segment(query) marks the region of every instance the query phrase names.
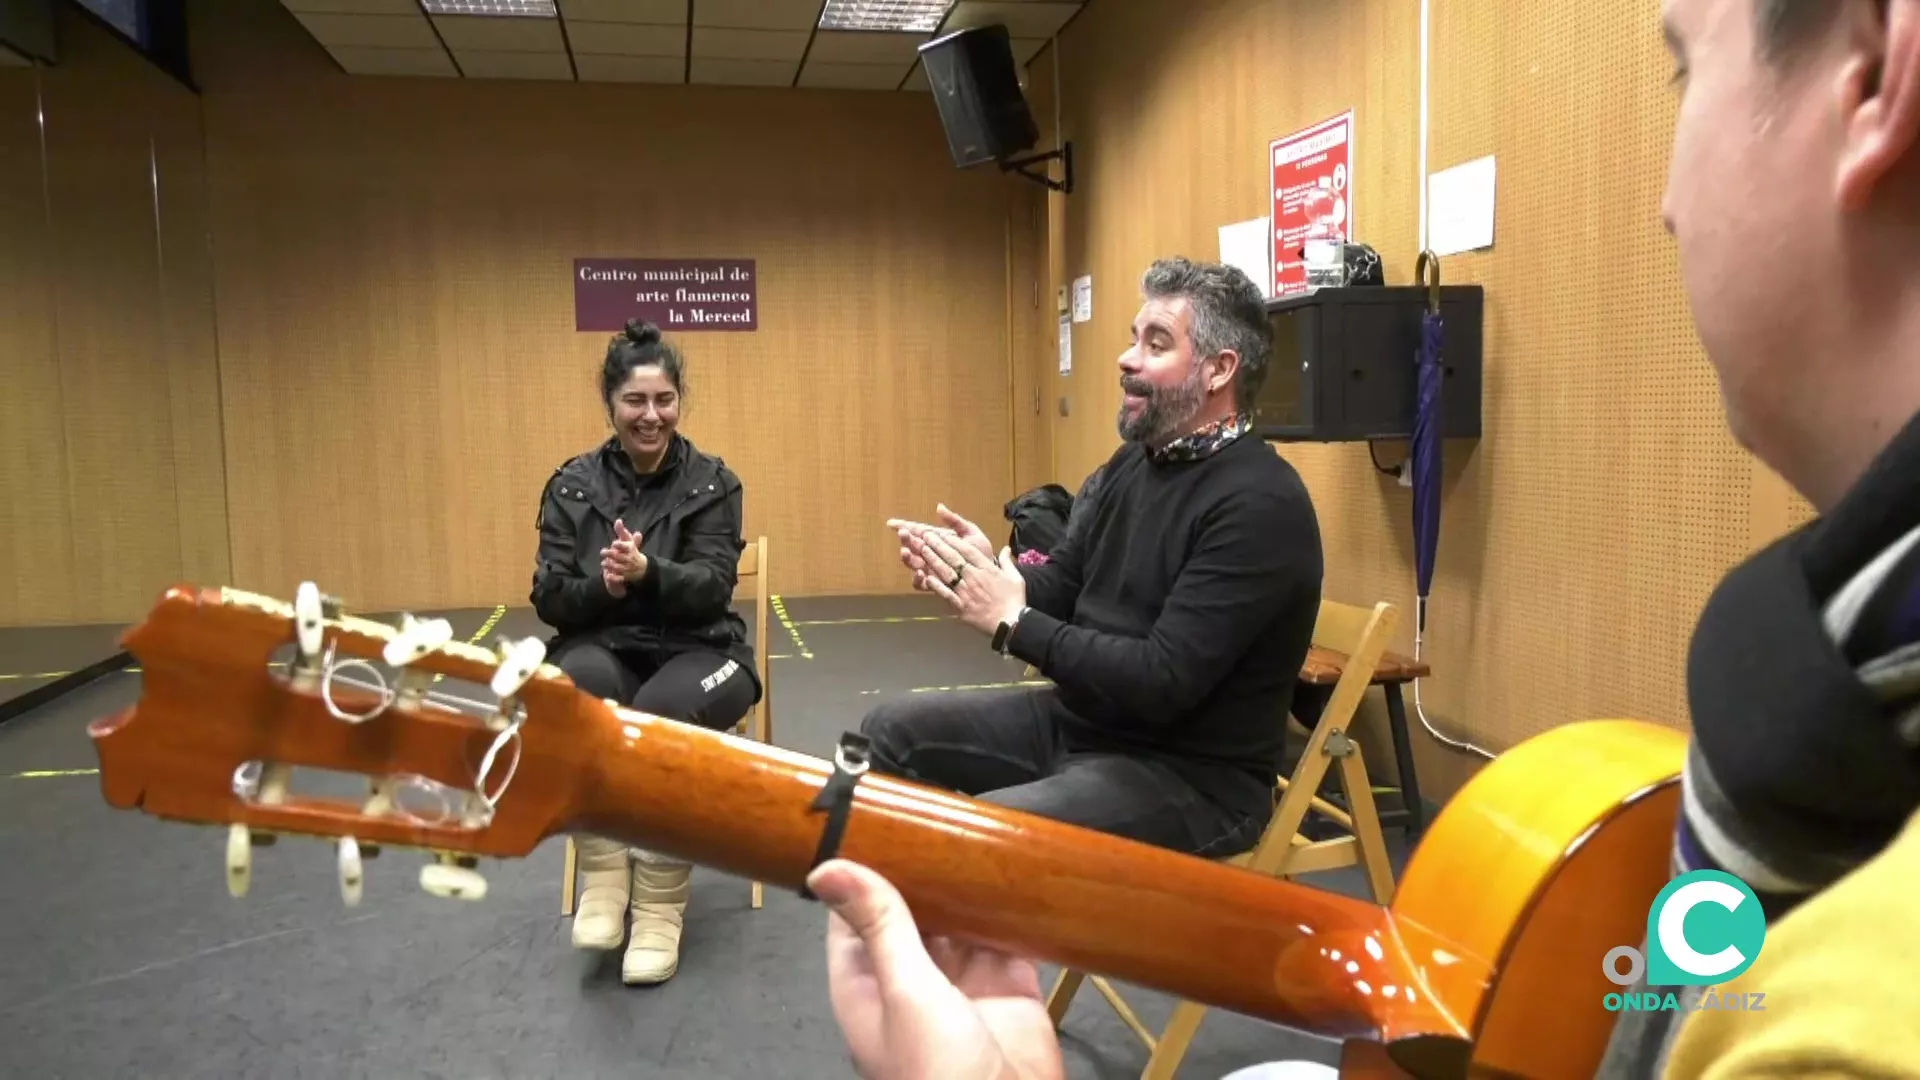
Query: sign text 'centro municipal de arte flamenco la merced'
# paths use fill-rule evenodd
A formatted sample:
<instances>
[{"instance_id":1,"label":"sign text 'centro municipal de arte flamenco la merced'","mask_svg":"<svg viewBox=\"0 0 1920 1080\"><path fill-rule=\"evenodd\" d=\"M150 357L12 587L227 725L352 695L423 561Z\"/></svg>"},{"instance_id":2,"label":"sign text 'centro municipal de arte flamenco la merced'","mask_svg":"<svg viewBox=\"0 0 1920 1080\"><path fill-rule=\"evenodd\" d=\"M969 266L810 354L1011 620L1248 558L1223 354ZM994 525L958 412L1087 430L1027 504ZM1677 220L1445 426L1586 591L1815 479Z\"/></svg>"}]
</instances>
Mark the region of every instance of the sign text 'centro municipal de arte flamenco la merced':
<instances>
[{"instance_id":1,"label":"sign text 'centro municipal de arte flamenco la merced'","mask_svg":"<svg viewBox=\"0 0 1920 1080\"><path fill-rule=\"evenodd\" d=\"M751 331L757 329L757 282L754 259L581 258L574 260L574 284L577 331L620 331L630 319L652 323L666 331Z\"/></svg>"}]
</instances>

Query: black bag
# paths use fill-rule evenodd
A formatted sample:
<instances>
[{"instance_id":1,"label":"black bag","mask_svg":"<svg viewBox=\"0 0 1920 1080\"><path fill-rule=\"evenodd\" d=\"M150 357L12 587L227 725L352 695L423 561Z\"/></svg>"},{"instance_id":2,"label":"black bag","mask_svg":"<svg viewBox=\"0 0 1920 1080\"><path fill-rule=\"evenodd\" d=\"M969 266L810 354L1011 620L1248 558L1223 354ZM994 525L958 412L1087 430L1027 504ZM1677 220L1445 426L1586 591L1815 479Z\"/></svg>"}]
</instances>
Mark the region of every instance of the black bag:
<instances>
[{"instance_id":1,"label":"black bag","mask_svg":"<svg viewBox=\"0 0 1920 1080\"><path fill-rule=\"evenodd\" d=\"M1059 484L1047 484L1018 495L1004 506L1005 517L1012 524L1009 546L1016 557L1028 551L1036 551L1047 555L1065 536L1075 497Z\"/></svg>"}]
</instances>

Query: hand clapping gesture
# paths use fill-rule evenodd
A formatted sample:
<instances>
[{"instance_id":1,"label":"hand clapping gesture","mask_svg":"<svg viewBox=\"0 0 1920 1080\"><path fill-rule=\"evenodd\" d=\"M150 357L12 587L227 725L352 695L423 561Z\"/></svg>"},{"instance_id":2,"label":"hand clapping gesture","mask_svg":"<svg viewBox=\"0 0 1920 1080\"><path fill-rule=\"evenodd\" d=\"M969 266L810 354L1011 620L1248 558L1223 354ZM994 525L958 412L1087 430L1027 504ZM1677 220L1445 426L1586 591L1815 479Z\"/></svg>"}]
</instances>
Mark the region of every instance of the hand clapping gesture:
<instances>
[{"instance_id":1,"label":"hand clapping gesture","mask_svg":"<svg viewBox=\"0 0 1920 1080\"><path fill-rule=\"evenodd\" d=\"M943 524L939 526L895 519L888 522L901 539L901 562L913 572L914 588L936 594L951 605L962 621L985 634L993 634L1001 622L1011 621L1026 603L1026 584L1009 549L1002 548L996 555L992 542L978 526L954 513L942 504L936 509Z\"/></svg>"},{"instance_id":2,"label":"hand clapping gesture","mask_svg":"<svg viewBox=\"0 0 1920 1080\"><path fill-rule=\"evenodd\" d=\"M642 536L629 531L622 520L615 520L616 535L612 544L601 551L601 567L605 586L610 594L621 598L626 594L628 585L644 578L648 568L647 556L640 551Z\"/></svg>"},{"instance_id":3,"label":"hand clapping gesture","mask_svg":"<svg viewBox=\"0 0 1920 1080\"><path fill-rule=\"evenodd\" d=\"M902 564L912 571L914 589L921 591L932 591L928 583L928 562L915 550L914 541L933 535L944 535L956 544L975 548L990 561L994 555L992 542L978 526L950 510L943 504L938 504L935 510L942 524L937 525L900 519L890 519L887 526L896 531L901 545L900 554Z\"/></svg>"}]
</instances>

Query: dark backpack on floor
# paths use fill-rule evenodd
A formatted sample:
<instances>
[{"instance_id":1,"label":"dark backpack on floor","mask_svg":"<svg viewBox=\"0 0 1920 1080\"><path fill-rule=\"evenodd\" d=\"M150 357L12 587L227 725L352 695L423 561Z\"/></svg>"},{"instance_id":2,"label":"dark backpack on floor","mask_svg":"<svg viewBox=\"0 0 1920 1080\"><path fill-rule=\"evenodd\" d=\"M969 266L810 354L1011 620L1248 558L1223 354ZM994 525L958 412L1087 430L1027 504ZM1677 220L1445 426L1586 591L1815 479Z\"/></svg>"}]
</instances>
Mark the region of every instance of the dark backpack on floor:
<instances>
[{"instance_id":1,"label":"dark backpack on floor","mask_svg":"<svg viewBox=\"0 0 1920 1080\"><path fill-rule=\"evenodd\" d=\"M1036 551L1046 555L1065 537L1074 499L1073 495L1059 484L1047 484L1018 495L1004 506L1004 515L1012 525L1009 546L1016 557L1028 551Z\"/></svg>"}]
</instances>

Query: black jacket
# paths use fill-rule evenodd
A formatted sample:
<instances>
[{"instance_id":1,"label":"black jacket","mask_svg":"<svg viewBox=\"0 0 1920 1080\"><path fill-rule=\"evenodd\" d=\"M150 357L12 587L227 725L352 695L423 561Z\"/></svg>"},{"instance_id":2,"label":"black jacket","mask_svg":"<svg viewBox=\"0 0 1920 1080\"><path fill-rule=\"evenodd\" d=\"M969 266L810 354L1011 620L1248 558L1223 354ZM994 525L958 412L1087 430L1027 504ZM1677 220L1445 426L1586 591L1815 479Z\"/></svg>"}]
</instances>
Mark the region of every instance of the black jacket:
<instances>
[{"instance_id":1,"label":"black jacket","mask_svg":"<svg viewBox=\"0 0 1920 1080\"><path fill-rule=\"evenodd\" d=\"M743 621L731 608L743 548L743 485L718 457L702 453L677 434L660 471L640 477L615 438L561 465L546 484L538 517L539 547L530 600L540 619L556 631L548 650L582 637L603 644L632 662L659 664L676 654L698 648L722 652L751 673L755 668ZM648 573L618 600L606 591L600 569L600 551L612 543L616 517L642 538L641 549L648 559Z\"/></svg>"}]
</instances>

